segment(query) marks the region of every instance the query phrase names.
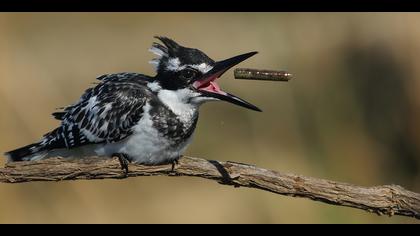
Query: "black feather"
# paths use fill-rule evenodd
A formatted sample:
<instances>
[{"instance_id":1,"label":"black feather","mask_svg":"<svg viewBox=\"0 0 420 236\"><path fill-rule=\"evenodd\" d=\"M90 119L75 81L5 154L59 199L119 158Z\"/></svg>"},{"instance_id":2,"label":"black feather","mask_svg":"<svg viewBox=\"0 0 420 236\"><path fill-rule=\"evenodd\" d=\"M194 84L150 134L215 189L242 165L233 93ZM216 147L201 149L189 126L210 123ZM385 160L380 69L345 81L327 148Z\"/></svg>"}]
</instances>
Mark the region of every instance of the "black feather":
<instances>
[{"instance_id":1,"label":"black feather","mask_svg":"<svg viewBox=\"0 0 420 236\"><path fill-rule=\"evenodd\" d=\"M177 54L178 50L182 47L180 45L173 40L169 38L162 36L155 36L156 39L158 39L166 46L167 50L165 50L169 56L173 56ZM161 49L162 47L158 48Z\"/></svg>"},{"instance_id":2,"label":"black feather","mask_svg":"<svg viewBox=\"0 0 420 236\"><path fill-rule=\"evenodd\" d=\"M38 143L33 143L35 144L30 144L20 148L10 151L5 153L5 155L9 157L9 161L23 161L23 158L27 156L31 155L35 153L36 152L32 151L33 148L38 146L40 144Z\"/></svg>"},{"instance_id":3,"label":"black feather","mask_svg":"<svg viewBox=\"0 0 420 236\"><path fill-rule=\"evenodd\" d=\"M52 113L53 117L58 120L63 120L64 116L65 116L66 112L56 112Z\"/></svg>"}]
</instances>

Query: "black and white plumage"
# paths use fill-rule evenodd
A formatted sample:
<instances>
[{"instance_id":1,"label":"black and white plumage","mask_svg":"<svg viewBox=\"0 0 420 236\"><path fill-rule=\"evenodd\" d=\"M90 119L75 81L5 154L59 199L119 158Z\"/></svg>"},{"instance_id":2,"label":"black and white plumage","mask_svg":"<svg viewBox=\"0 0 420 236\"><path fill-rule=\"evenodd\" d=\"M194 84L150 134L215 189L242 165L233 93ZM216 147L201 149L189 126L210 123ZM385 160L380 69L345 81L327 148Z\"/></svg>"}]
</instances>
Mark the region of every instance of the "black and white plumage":
<instances>
[{"instance_id":1,"label":"black and white plumage","mask_svg":"<svg viewBox=\"0 0 420 236\"><path fill-rule=\"evenodd\" d=\"M219 77L229 68L256 53L250 53L241 55L224 61L216 62L199 50L181 46L172 40L164 37L157 37L163 44L154 43L151 50L159 57L150 62L156 66L157 75L152 77L136 73L121 73L105 75L98 77L99 82L95 87L87 89L78 102L63 109L63 111L52 113L55 118L62 121L60 126L47 134L38 142L6 153L9 161L35 160L55 156L70 157L103 156L109 157L120 154L137 163L148 164L157 164L171 162L178 159L186 149L191 140L198 118L198 107L206 101L223 100L255 110L259 109L237 97L222 91L215 81Z\"/></svg>"}]
</instances>

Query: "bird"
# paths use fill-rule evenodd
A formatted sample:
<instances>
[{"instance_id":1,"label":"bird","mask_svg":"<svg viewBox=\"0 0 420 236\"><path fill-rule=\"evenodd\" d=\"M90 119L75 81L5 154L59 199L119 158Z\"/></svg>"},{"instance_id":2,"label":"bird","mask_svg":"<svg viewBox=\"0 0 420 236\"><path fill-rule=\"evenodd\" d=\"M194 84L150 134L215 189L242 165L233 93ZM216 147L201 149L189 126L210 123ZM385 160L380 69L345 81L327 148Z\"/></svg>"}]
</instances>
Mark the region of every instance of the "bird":
<instances>
[{"instance_id":1,"label":"bird","mask_svg":"<svg viewBox=\"0 0 420 236\"><path fill-rule=\"evenodd\" d=\"M203 104L210 101L224 101L256 111L262 112L258 107L230 93L223 91L216 81L223 74L232 67L256 54L256 51L243 54L216 62L199 49L184 47L168 37L160 36L154 36L160 42L154 42L149 50L157 56L150 62L156 70L156 75L152 76L131 72L125 72L103 75L98 77L99 82L94 86L86 90L77 102L63 108L59 111L52 113L53 117L62 122L59 126L44 135L39 141L5 153L8 162L31 161L52 157L73 158L81 158L94 156L105 157L118 157L122 168L128 174L128 163L134 163L147 165L172 164L172 169L192 141L193 134L196 127L199 115L199 107Z\"/></svg>"}]
</instances>

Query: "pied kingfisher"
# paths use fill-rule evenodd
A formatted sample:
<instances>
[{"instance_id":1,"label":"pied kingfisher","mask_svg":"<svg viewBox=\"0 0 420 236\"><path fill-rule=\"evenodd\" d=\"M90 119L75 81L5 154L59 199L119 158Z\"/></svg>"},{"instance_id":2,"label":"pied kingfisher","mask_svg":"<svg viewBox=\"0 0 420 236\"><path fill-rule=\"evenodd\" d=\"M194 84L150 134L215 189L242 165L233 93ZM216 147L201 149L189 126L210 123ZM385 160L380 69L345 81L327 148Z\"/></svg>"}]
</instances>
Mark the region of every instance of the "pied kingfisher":
<instances>
[{"instance_id":1,"label":"pied kingfisher","mask_svg":"<svg viewBox=\"0 0 420 236\"><path fill-rule=\"evenodd\" d=\"M167 163L176 163L191 141L197 123L199 106L205 102L210 101L222 100L257 111L262 111L255 106L233 95L223 91L215 80L232 67L257 53L251 52L216 62L198 49L184 47L166 37L154 37L160 40L163 44L153 43L150 51L158 56L150 62L155 66L157 74L153 77L137 73L120 73L103 75L97 78L100 82L94 87L87 89L78 102L66 107L62 111L51 114L57 119L61 121L61 126L44 135L40 141L5 153L9 161L25 161L36 160L54 156L67 157L82 157L93 156L118 157L123 168L127 171L127 162L133 162L141 164L152 165Z\"/></svg>"}]
</instances>

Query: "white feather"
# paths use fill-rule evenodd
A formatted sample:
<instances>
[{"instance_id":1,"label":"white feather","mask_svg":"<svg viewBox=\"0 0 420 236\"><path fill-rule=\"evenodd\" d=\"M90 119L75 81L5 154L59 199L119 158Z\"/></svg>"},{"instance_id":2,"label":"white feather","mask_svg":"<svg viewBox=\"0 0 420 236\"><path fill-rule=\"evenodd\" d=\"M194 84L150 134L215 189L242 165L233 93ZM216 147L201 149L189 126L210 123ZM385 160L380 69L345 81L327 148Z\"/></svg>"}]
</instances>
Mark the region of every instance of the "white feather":
<instances>
[{"instance_id":1,"label":"white feather","mask_svg":"<svg viewBox=\"0 0 420 236\"><path fill-rule=\"evenodd\" d=\"M152 47L148 50L158 56L160 58L166 55L166 53L160 49L156 47Z\"/></svg>"},{"instance_id":2,"label":"white feather","mask_svg":"<svg viewBox=\"0 0 420 236\"><path fill-rule=\"evenodd\" d=\"M156 58L148 62L154 66L155 70L157 70L161 59L163 58L161 57L167 57L168 55L163 51L157 47L152 46L149 50L151 52L158 56L158 58Z\"/></svg>"},{"instance_id":3,"label":"white feather","mask_svg":"<svg viewBox=\"0 0 420 236\"><path fill-rule=\"evenodd\" d=\"M160 82L154 81L156 82L148 83L147 86L148 87L154 92L157 92L158 91L162 88L159 83Z\"/></svg>"},{"instance_id":4,"label":"white feather","mask_svg":"<svg viewBox=\"0 0 420 236\"><path fill-rule=\"evenodd\" d=\"M167 90L163 89L158 92L158 98L182 120L180 121L186 122L192 120L194 114L198 108L197 104L190 103L189 100L195 97L200 96L200 94L189 89L185 88L186 89L172 90Z\"/></svg>"},{"instance_id":5,"label":"white feather","mask_svg":"<svg viewBox=\"0 0 420 236\"><path fill-rule=\"evenodd\" d=\"M170 58L168 61L168 63L166 69L170 71L178 71L180 67L180 62L179 58Z\"/></svg>"},{"instance_id":6,"label":"white feather","mask_svg":"<svg viewBox=\"0 0 420 236\"><path fill-rule=\"evenodd\" d=\"M154 59L148 62L151 64L152 64L155 70L156 71L157 71L159 64L159 60L158 59Z\"/></svg>"},{"instance_id":7,"label":"white feather","mask_svg":"<svg viewBox=\"0 0 420 236\"><path fill-rule=\"evenodd\" d=\"M205 63L200 63L202 64L194 65L190 65L190 67L194 68L202 72L202 73L206 73L212 69L214 67L212 66L211 66Z\"/></svg>"},{"instance_id":8,"label":"white feather","mask_svg":"<svg viewBox=\"0 0 420 236\"><path fill-rule=\"evenodd\" d=\"M157 130L153 126L153 122L149 113L151 106L147 102L143 109L144 109L143 116L134 128L134 133L122 141L94 147L94 152L99 156L110 156L114 153L124 153L131 157L134 162L145 164L155 164L160 163L178 158L185 150L188 145L191 141L191 137L186 141L175 147L171 145L171 142L159 134Z\"/></svg>"},{"instance_id":9,"label":"white feather","mask_svg":"<svg viewBox=\"0 0 420 236\"><path fill-rule=\"evenodd\" d=\"M205 63L189 65L180 65L180 62L178 58L173 58L168 61L168 66L167 64L166 70L173 71L179 71L183 70L188 67L193 68L203 73L203 74L208 72L209 71L214 67Z\"/></svg>"}]
</instances>

